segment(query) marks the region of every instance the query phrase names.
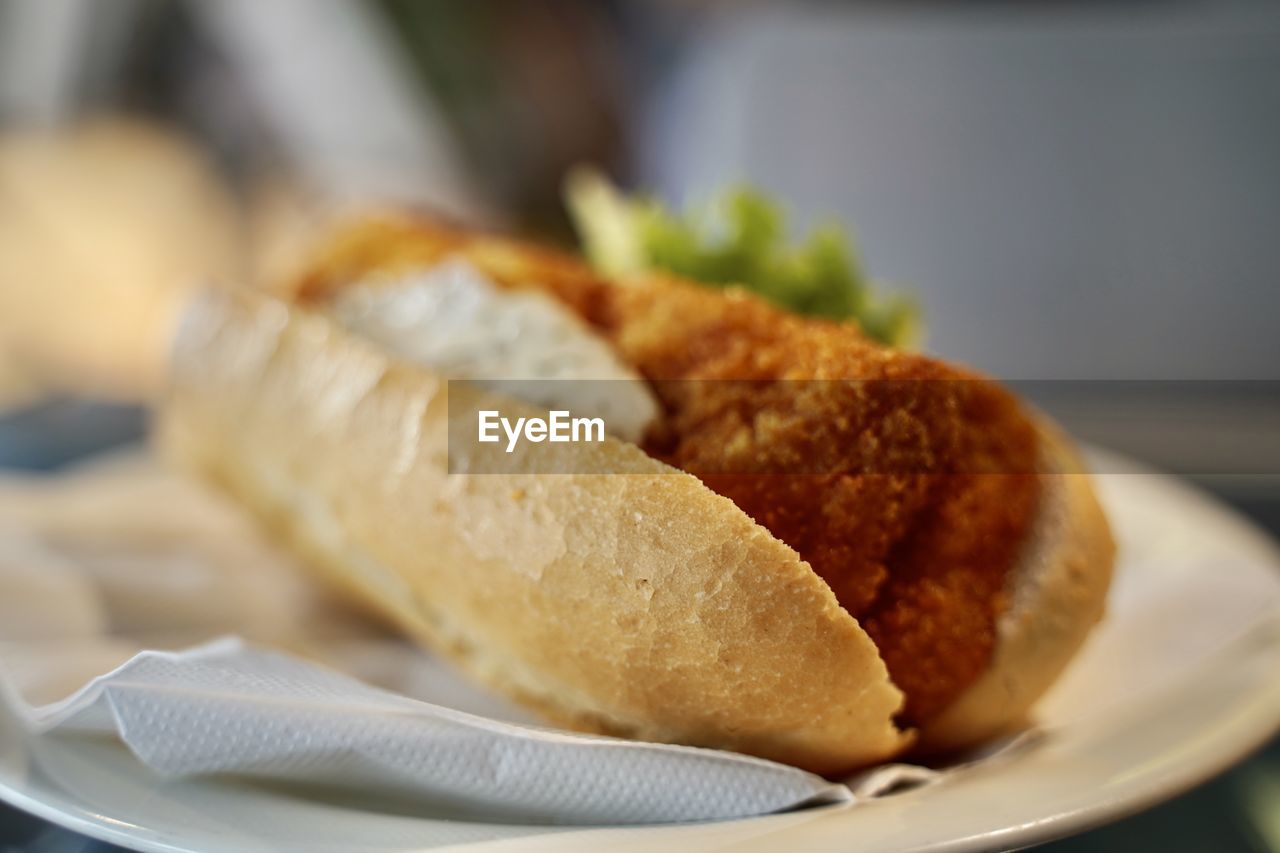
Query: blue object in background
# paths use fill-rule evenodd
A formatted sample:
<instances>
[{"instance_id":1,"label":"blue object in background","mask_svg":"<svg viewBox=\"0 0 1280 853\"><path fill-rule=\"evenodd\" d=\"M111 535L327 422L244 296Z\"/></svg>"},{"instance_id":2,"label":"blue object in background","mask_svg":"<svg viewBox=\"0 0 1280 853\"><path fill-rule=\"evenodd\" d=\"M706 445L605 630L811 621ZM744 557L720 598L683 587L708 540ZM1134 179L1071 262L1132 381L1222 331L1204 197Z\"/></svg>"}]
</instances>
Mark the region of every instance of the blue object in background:
<instances>
[{"instance_id":1,"label":"blue object in background","mask_svg":"<svg viewBox=\"0 0 1280 853\"><path fill-rule=\"evenodd\" d=\"M134 406L86 402L72 399L56 399L0 416L0 469L48 470L93 453L144 438L147 419L144 409Z\"/></svg>"}]
</instances>

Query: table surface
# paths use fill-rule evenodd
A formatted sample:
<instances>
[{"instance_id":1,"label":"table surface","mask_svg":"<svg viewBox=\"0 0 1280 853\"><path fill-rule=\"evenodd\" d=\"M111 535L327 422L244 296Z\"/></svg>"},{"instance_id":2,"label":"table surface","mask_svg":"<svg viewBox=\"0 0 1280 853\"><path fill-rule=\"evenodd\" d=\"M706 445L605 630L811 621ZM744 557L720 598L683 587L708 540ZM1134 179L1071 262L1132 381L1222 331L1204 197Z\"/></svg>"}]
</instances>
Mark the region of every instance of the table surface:
<instances>
[{"instance_id":1,"label":"table surface","mask_svg":"<svg viewBox=\"0 0 1280 853\"><path fill-rule=\"evenodd\" d=\"M1263 853L1280 850L1280 739L1221 776L1176 799L1116 823L1041 847L1052 852L1157 850L1164 851L1219 851L1223 853ZM0 417L0 469L49 470L88 454L141 438L145 429L145 417L134 409L60 401ZM103 853L121 848L84 837L0 803L0 853ZM1220 495L1265 529L1280 538L1280 482L1275 493L1253 490L1245 497L1228 494Z\"/></svg>"}]
</instances>

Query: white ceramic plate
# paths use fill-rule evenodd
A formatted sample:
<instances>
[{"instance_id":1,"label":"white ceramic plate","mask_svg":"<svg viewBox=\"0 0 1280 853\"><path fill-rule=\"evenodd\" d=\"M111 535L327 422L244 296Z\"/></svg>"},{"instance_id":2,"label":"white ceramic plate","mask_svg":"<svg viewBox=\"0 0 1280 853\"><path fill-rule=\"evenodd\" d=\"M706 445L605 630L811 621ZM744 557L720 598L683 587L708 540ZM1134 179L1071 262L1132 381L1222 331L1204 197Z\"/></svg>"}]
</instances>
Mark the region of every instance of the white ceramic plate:
<instances>
[{"instance_id":1,"label":"white ceramic plate","mask_svg":"<svg viewBox=\"0 0 1280 853\"><path fill-rule=\"evenodd\" d=\"M12 720L0 720L0 800L87 835L145 850L242 851L415 850L465 844L469 849L624 850L669 846L675 849L764 849L955 850L1019 847L1084 829L1150 806L1214 775L1267 740L1280 722L1280 557L1269 539L1219 504L1179 483L1107 457L1097 457L1098 485L1123 549L1109 616L1075 665L1040 706L1041 732L1027 747L955 773L933 786L872 802L734 822L649 828L584 829L493 824L457 819L409 803L387 803L224 780L166 780L154 777L115 743L25 736Z\"/></svg>"}]
</instances>

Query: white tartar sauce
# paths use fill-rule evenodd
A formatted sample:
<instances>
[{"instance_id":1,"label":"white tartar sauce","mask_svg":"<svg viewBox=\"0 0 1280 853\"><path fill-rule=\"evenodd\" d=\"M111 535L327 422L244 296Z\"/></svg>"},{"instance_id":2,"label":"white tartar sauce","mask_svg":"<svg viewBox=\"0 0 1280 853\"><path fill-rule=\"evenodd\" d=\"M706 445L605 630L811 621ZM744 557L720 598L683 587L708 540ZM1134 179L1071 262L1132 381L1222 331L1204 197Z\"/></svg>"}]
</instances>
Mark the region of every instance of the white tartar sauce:
<instances>
[{"instance_id":1,"label":"white tartar sauce","mask_svg":"<svg viewBox=\"0 0 1280 853\"><path fill-rule=\"evenodd\" d=\"M471 380L496 392L533 404L603 419L609 432L627 441L638 441L658 413L658 406L645 381L616 355L610 346L581 319L551 297L534 290L501 288L465 259L454 258L398 281L359 284L343 290L333 305L336 317L350 330L377 343L403 358L432 368L449 378Z\"/></svg>"}]
</instances>

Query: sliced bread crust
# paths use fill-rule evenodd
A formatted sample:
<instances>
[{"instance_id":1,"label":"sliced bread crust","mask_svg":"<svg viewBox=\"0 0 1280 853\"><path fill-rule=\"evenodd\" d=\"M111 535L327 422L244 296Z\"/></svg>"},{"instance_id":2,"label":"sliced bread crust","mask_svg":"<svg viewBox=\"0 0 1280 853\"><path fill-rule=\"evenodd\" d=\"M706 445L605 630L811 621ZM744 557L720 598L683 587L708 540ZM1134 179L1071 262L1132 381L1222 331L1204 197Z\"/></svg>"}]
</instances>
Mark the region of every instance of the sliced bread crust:
<instances>
[{"instance_id":1,"label":"sliced bread crust","mask_svg":"<svg viewBox=\"0 0 1280 853\"><path fill-rule=\"evenodd\" d=\"M600 454L598 468L615 474L448 474L447 419L467 416L497 401L478 391L453 386L425 368L393 360L324 317L257 293L211 293L191 310L174 350L173 381L160 435L169 452L222 485L310 557L327 576L486 683L574 728L644 739L733 749L829 774L889 758L909 743L891 720L903 700L868 636L797 553L699 481L620 441L557 446L556 452ZM520 414L519 404L503 400L503 410Z\"/></svg>"}]
</instances>

